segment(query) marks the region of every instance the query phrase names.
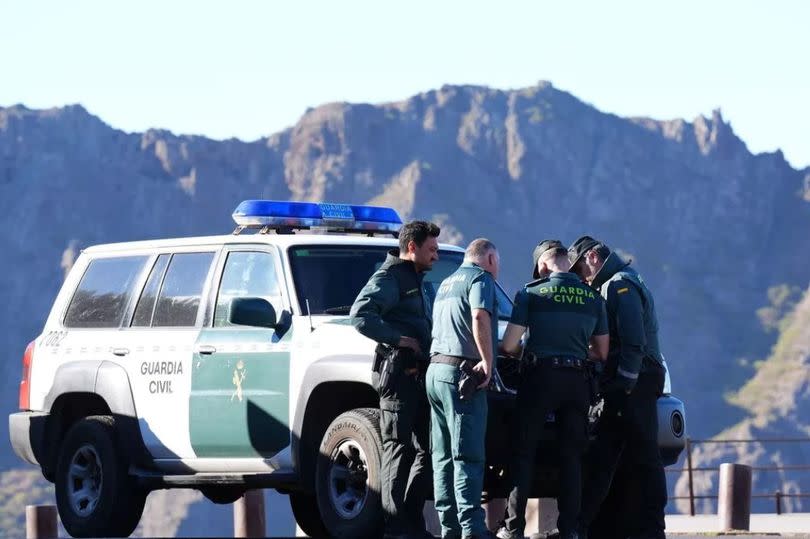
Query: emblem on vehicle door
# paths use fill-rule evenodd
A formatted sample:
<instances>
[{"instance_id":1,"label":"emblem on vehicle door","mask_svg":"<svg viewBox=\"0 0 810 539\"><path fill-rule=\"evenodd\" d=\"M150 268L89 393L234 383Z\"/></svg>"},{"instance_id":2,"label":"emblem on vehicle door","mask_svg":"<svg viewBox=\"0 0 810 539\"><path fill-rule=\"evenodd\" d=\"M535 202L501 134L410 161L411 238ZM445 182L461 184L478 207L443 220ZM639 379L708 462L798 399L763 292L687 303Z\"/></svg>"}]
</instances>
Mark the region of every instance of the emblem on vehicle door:
<instances>
[{"instance_id":1,"label":"emblem on vehicle door","mask_svg":"<svg viewBox=\"0 0 810 539\"><path fill-rule=\"evenodd\" d=\"M235 368L233 372L232 382L235 387L235 389L231 397L232 402L236 397L241 402L243 398L242 382L244 381L246 373L246 369L243 360L240 359L237 363Z\"/></svg>"}]
</instances>

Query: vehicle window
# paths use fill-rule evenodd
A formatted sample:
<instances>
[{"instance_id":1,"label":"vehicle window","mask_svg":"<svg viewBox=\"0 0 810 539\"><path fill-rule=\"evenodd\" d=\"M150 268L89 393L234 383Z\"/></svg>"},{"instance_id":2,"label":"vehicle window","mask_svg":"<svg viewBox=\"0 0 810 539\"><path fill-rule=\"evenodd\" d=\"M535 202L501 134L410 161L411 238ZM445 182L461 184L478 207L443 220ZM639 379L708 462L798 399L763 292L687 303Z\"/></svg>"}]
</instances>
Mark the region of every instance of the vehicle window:
<instances>
[{"instance_id":1,"label":"vehicle window","mask_svg":"<svg viewBox=\"0 0 810 539\"><path fill-rule=\"evenodd\" d=\"M496 288L496 292L498 305L498 319L508 321L511 319L513 305L511 300L498 283Z\"/></svg>"},{"instance_id":2,"label":"vehicle window","mask_svg":"<svg viewBox=\"0 0 810 539\"><path fill-rule=\"evenodd\" d=\"M64 325L70 328L106 328L119 327L125 311L128 298L148 257L144 256L130 256L96 259L90 262L69 305L65 316Z\"/></svg>"},{"instance_id":3,"label":"vehicle window","mask_svg":"<svg viewBox=\"0 0 810 539\"><path fill-rule=\"evenodd\" d=\"M292 273L301 307L305 313L305 300L308 300L312 314L347 314L357 295L369 278L383 263L389 248L382 246L303 246L291 248L289 252ZM463 260L463 253L448 251L440 251L439 259L425 277L425 282L435 292L442 280L456 270ZM503 303L502 310L511 312L511 302L499 287L498 302Z\"/></svg>"},{"instance_id":4,"label":"vehicle window","mask_svg":"<svg viewBox=\"0 0 810 539\"><path fill-rule=\"evenodd\" d=\"M278 313L282 310L281 294L276 269L275 258L271 253L263 252L249 252L235 251L229 253L225 265L218 293L214 317L214 327L230 326L228 318L231 299L242 297L259 297L265 299L271 303Z\"/></svg>"},{"instance_id":5,"label":"vehicle window","mask_svg":"<svg viewBox=\"0 0 810 539\"><path fill-rule=\"evenodd\" d=\"M155 309L156 299L171 255L167 254L163 254L158 257L151 271L135 310L132 321L131 326L136 327L150 327Z\"/></svg>"},{"instance_id":6,"label":"vehicle window","mask_svg":"<svg viewBox=\"0 0 810 539\"><path fill-rule=\"evenodd\" d=\"M195 325L203 287L214 255L213 253L183 253L172 255L167 272L158 296L152 323L152 327L186 327Z\"/></svg>"}]
</instances>

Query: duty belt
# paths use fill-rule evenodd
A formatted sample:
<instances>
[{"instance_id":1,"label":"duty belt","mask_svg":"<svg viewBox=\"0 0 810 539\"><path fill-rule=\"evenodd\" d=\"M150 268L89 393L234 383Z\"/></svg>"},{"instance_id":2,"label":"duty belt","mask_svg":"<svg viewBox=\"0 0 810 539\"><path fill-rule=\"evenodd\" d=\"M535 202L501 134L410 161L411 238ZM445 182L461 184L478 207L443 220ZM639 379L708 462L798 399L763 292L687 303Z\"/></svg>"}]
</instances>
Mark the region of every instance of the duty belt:
<instances>
[{"instance_id":1,"label":"duty belt","mask_svg":"<svg viewBox=\"0 0 810 539\"><path fill-rule=\"evenodd\" d=\"M463 357L445 355L441 354L436 354L431 357L430 361L431 363L446 364L451 365L456 367L460 367L467 359Z\"/></svg>"},{"instance_id":2,"label":"duty belt","mask_svg":"<svg viewBox=\"0 0 810 539\"><path fill-rule=\"evenodd\" d=\"M584 371L587 367L587 360L572 356L539 356L533 353L528 353L524 358L528 365L535 367L542 365L547 365L554 369L567 368Z\"/></svg>"}]
</instances>

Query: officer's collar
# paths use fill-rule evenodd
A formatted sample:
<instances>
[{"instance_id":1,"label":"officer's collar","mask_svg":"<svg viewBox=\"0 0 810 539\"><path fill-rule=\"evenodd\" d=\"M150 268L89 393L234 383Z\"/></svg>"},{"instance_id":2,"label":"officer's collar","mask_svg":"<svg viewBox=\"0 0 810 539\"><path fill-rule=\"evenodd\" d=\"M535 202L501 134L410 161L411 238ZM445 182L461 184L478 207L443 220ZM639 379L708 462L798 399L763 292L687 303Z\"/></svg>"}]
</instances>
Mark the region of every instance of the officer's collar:
<instances>
[{"instance_id":1,"label":"officer's collar","mask_svg":"<svg viewBox=\"0 0 810 539\"><path fill-rule=\"evenodd\" d=\"M478 264L474 262L468 261L467 262L466 260L462 262L461 267L471 268L475 268L480 270L486 273L491 273Z\"/></svg>"},{"instance_id":2,"label":"officer's collar","mask_svg":"<svg viewBox=\"0 0 810 539\"><path fill-rule=\"evenodd\" d=\"M552 272L549 276L549 278L553 278L553 277L565 279L569 279L580 280L578 276L574 273L570 272Z\"/></svg>"},{"instance_id":3,"label":"officer's collar","mask_svg":"<svg viewBox=\"0 0 810 539\"><path fill-rule=\"evenodd\" d=\"M416 271L416 267L414 262L406 259L400 258L400 249L394 249L389 251L388 251L385 263L386 267L391 267L397 265L403 265L409 267L416 273L421 273Z\"/></svg>"},{"instance_id":4,"label":"officer's collar","mask_svg":"<svg viewBox=\"0 0 810 539\"><path fill-rule=\"evenodd\" d=\"M614 252L611 252L606 259L601 269L599 270L590 284L594 288L598 290L600 287L618 272L630 265L630 261L626 261Z\"/></svg>"}]
</instances>

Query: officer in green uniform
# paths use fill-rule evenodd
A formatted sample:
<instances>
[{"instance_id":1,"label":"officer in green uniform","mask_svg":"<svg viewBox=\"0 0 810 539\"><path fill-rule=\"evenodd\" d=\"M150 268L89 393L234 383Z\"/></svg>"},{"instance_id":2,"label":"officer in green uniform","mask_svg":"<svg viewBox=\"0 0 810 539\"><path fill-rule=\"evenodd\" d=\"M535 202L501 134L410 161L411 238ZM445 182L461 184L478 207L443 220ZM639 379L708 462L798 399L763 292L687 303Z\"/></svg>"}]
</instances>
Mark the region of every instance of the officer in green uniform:
<instances>
[{"instance_id":1,"label":"officer in green uniform","mask_svg":"<svg viewBox=\"0 0 810 539\"><path fill-rule=\"evenodd\" d=\"M559 454L560 483L558 528L562 539L577 538L576 529L580 511L582 458L587 442L587 416L590 403L590 385L587 368L588 359L603 360L608 350L608 332L605 304L602 298L575 275L567 271L569 266L566 250L558 240L545 240L535 251L535 272L540 278L527 284L516 296L511 319L503 339L502 348L508 354L519 354L521 338L528 328L529 335L522 361L522 377L516 404L517 428L515 450L511 471L512 487L507 504L507 517L497 537L504 539L522 538L524 534L526 503L534 478L534 461L540 436L550 411L555 413Z\"/></svg>"},{"instance_id":2,"label":"officer in green uniform","mask_svg":"<svg viewBox=\"0 0 810 539\"><path fill-rule=\"evenodd\" d=\"M423 281L424 272L429 271L438 257L438 237L441 230L434 224L422 221L414 221L402 227L399 234L399 250L390 252L380 269L373 274L354 302L350 312L351 322L360 333L379 343L375 365L382 356L388 358L385 381L379 384L380 402L380 425L382 437L381 498L384 513L386 538L433 537L425 529L423 508L430 491L430 468L427 453L429 446L429 410L423 380L431 338L432 291Z\"/></svg>"},{"instance_id":3,"label":"officer in green uniform","mask_svg":"<svg viewBox=\"0 0 810 539\"><path fill-rule=\"evenodd\" d=\"M569 256L572 270L598 290L606 301L610 335L609 353L605 368L602 393L605 403L595 442L591 448L588 460L588 476L582 510L581 529L586 530L596 516L609 491L620 457L626 451L630 467L641 483L641 506L629 508L615 517L625 523L630 522L629 534L636 537L665 539L664 509L667 501L666 479L657 441L658 432L657 399L662 394L665 374L658 338L658 324L653 297L639 274L603 243L589 236L582 236L569 248Z\"/></svg>"},{"instance_id":4,"label":"officer in green uniform","mask_svg":"<svg viewBox=\"0 0 810 539\"><path fill-rule=\"evenodd\" d=\"M487 239L476 239L467 247L463 264L440 284L434 306L434 319L431 361L427 374L427 392L431 410L431 433L435 504L442 527L442 537L448 539L493 537L486 527L484 512L480 505L484 474L487 397L484 390L489 382L497 349L497 328L496 280L499 267L499 257L495 246ZM460 391L460 379L470 375L473 381L467 380L472 392Z\"/></svg>"}]
</instances>

